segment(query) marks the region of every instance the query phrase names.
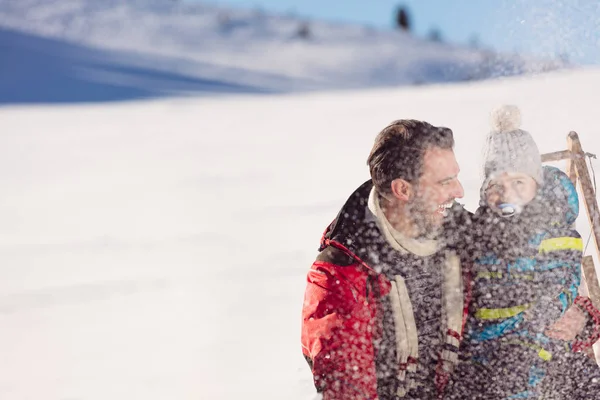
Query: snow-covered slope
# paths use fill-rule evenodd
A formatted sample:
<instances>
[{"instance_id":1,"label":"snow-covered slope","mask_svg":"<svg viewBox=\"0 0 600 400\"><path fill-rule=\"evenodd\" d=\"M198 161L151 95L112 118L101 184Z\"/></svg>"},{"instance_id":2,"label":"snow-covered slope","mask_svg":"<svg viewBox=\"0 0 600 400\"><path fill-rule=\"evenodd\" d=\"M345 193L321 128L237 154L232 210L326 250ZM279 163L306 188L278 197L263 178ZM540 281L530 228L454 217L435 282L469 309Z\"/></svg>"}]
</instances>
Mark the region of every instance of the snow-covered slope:
<instances>
[{"instance_id":1,"label":"snow-covered slope","mask_svg":"<svg viewBox=\"0 0 600 400\"><path fill-rule=\"evenodd\" d=\"M488 111L502 103L517 103L523 111L523 127L533 134L543 152L563 150L569 129L579 131L585 151L600 152L600 138L596 111L600 71L593 69L479 83L334 93L190 99L168 99L127 104L0 108L0 188L0 398L15 400L65 400L279 399L306 400L314 398L310 374L300 350L300 313L307 269L314 258L321 234L352 190L369 177L365 161L376 133L391 120L410 116L453 128L457 141L456 154L462 169L460 176L466 190L466 204L471 210L477 205L479 153L488 125ZM583 213L577 224L587 238L586 217Z\"/></svg>"},{"instance_id":2,"label":"snow-covered slope","mask_svg":"<svg viewBox=\"0 0 600 400\"><path fill-rule=\"evenodd\" d=\"M223 9L204 4L191 4L168 0L5 0L0 3L0 48L3 52L3 73L0 77L0 103L36 101L40 102L130 99L171 94L230 92L286 92L304 90L342 89L471 80L554 69L561 65L555 62L506 56L418 39L399 32L377 30L360 26L304 21L296 17L271 15L256 10L244 11ZM310 33L307 39L299 37L298 32L306 22ZM21 93L15 93L15 85Z\"/></svg>"}]
</instances>

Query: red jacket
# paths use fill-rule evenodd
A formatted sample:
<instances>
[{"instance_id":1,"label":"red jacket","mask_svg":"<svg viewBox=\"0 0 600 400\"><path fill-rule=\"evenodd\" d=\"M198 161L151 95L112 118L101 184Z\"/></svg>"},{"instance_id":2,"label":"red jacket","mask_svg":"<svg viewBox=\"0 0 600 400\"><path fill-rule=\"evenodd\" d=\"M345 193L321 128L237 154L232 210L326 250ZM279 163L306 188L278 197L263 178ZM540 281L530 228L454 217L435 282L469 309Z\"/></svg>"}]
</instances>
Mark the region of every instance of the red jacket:
<instances>
[{"instance_id":1,"label":"red jacket","mask_svg":"<svg viewBox=\"0 0 600 400\"><path fill-rule=\"evenodd\" d=\"M350 198L323 236L319 255L309 271L302 313L302 344L303 354L311 366L317 390L323 393L323 400L339 400L370 399L387 400L387 396L381 393L392 393L394 389L381 387L387 384L378 380L377 350L373 342L382 339L381 301L390 291L391 283L384 273L379 273L374 270L389 251L381 251L386 244L374 221L368 219L367 201L372 185L370 181L359 188ZM442 391L448 376L439 365L436 386ZM448 332L459 339L462 333ZM407 365L393 365L402 370Z\"/></svg>"},{"instance_id":2,"label":"red jacket","mask_svg":"<svg viewBox=\"0 0 600 400\"><path fill-rule=\"evenodd\" d=\"M302 342L303 352L312 367L315 384L319 391L323 391L323 400L338 399L377 399L377 384L373 340L379 337L381 328L376 323L378 310L373 288L369 291L369 286L377 285L382 295L389 292L390 282L380 276L369 283L372 277L370 268L359 261L346 265L339 265L329 261L316 260L308 274L308 281L303 308ZM342 247L340 243L330 241L329 245L338 248ZM347 250L343 250L345 254L352 254Z\"/></svg>"}]
</instances>

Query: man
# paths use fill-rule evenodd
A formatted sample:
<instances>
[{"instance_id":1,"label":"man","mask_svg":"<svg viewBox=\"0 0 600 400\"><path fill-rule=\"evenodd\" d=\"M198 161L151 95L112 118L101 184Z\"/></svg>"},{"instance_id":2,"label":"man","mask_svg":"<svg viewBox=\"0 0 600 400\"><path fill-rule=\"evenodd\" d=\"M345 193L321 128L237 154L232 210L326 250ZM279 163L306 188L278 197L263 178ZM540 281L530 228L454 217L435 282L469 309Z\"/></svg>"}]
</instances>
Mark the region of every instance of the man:
<instances>
[{"instance_id":1,"label":"man","mask_svg":"<svg viewBox=\"0 0 600 400\"><path fill-rule=\"evenodd\" d=\"M434 399L440 396L455 364L463 326L466 297L462 290L469 286L464 282L458 257L448 249L444 226L451 208L456 210L456 219L462 215L454 200L463 196L463 189L458 179L459 168L453 152L454 140L450 129L415 120L400 120L392 123L378 134L368 160L371 178L354 192L323 235L319 254L309 273L303 309L302 350L312 369L315 385L325 400L380 399Z\"/></svg>"}]
</instances>

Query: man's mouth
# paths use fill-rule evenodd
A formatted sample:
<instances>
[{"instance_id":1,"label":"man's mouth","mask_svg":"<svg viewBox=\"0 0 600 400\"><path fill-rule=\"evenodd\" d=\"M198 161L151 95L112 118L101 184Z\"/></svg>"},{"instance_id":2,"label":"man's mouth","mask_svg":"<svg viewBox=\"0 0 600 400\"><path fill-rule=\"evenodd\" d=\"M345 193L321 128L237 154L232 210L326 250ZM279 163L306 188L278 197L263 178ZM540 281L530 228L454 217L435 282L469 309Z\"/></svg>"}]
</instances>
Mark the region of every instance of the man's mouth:
<instances>
[{"instance_id":1,"label":"man's mouth","mask_svg":"<svg viewBox=\"0 0 600 400\"><path fill-rule=\"evenodd\" d=\"M447 216L448 212L448 210L452 207L453 203L452 201L446 203L439 205L438 204L437 212L444 216Z\"/></svg>"}]
</instances>

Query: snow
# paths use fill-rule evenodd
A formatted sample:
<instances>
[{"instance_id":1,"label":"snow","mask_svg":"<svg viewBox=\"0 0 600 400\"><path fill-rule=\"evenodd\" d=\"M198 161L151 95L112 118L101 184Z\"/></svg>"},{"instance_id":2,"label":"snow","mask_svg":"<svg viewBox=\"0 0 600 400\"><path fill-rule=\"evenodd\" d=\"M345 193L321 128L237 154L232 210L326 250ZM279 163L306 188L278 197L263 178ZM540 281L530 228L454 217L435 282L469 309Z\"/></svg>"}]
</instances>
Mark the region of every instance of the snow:
<instances>
[{"instance_id":1,"label":"snow","mask_svg":"<svg viewBox=\"0 0 600 400\"><path fill-rule=\"evenodd\" d=\"M252 93L282 93L330 89L351 89L474 80L492 77L550 70L564 66L561 62L473 49L448 44L431 42L396 31L304 20L298 17L267 14L259 10L232 10L209 5L165 0L142 1L138 0L5 0L0 3L0 48L3 54L3 72L0 76L0 103L30 103L131 100L177 94ZM297 34L303 23L308 23L311 34L308 39L300 39Z\"/></svg>"},{"instance_id":2,"label":"snow","mask_svg":"<svg viewBox=\"0 0 600 400\"><path fill-rule=\"evenodd\" d=\"M492 108L507 102L521 107L524 128L531 131L543 153L564 149L569 130L579 131L584 149L592 153L600 150L596 106L600 69L580 69L488 81L384 88L413 83L460 81L481 71L481 52L428 43L395 33L311 21L318 38L307 42L289 38L298 25L298 18L232 10L225 33L217 23L223 11L207 5L192 6L158 1L6 0L0 3L0 47L4 55L0 70L0 188L0 355L0 398L13 400L136 399L315 399L311 376L300 349L300 315L306 275L323 231L350 193L368 177L366 159L377 131L396 118L416 118L453 128L467 207L473 210L478 202L480 152ZM578 222L581 234L588 238L587 218L583 212ZM446 65L459 65L450 76Z\"/></svg>"},{"instance_id":3,"label":"snow","mask_svg":"<svg viewBox=\"0 0 600 400\"><path fill-rule=\"evenodd\" d=\"M456 151L469 209L477 206L479 153L488 125L488 112L506 101L521 106L524 127L534 135L543 153L563 149L569 130L579 131L585 151L595 152L600 146L595 108L600 69L581 70L477 83L310 94L175 99L91 105L11 106L0 109L4 129L0 141L0 221L0 252L3 278L0 282L0 398L15 399L301 399L314 399L310 374L300 350L300 315L306 272L315 255L320 235L352 190L368 178L366 159L376 132L393 119L410 117L453 128L457 141ZM581 233L587 238L587 219L583 213L579 221Z\"/></svg>"}]
</instances>

